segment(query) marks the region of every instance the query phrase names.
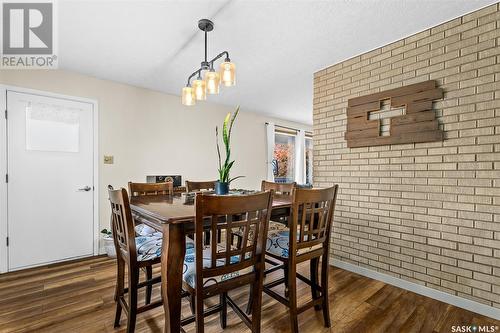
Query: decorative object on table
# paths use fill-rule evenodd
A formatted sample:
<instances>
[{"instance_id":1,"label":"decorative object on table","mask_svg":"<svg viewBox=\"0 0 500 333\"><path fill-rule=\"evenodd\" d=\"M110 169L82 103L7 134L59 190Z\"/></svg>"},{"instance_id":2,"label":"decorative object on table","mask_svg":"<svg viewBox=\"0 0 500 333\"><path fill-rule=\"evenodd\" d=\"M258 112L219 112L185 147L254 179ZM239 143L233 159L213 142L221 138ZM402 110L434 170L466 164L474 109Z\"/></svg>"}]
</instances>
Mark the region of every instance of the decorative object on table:
<instances>
[{"instance_id":1,"label":"decorative object on table","mask_svg":"<svg viewBox=\"0 0 500 333\"><path fill-rule=\"evenodd\" d=\"M169 182L173 182L173 184L174 188L183 186L182 185L182 176L180 175L150 175L146 176L146 182L149 183L158 183Z\"/></svg>"},{"instance_id":2,"label":"decorative object on table","mask_svg":"<svg viewBox=\"0 0 500 333\"><path fill-rule=\"evenodd\" d=\"M214 29L214 23L207 19L202 19L198 21L198 26L200 30L204 31L205 36L204 61L202 61L200 67L188 77L187 84L182 90L182 104L190 106L196 104L196 100L206 100L206 94L218 94L220 83L224 84L224 86L231 86L235 85L235 65L230 61L229 54L226 50L220 53L209 62L207 58L207 34ZM221 56L225 56L225 60L220 64L220 72L216 72L214 68L214 62L223 57ZM191 79L196 76L196 78L191 85ZM204 78L202 78L202 71L205 71Z\"/></svg>"},{"instance_id":3,"label":"decorative object on table","mask_svg":"<svg viewBox=\"0 0 500 333\"><path fill-rule=\"evenodd\" d=\"M260 192L255 190L237 189L231 189L225 194L230 195L238 196L254 194L258 192ZM194 199L196 195L197 192L187 192L183 194L185 198L185 204L194 204ZM219 194L213 190L211 191L200 191L204 194Z\"/></svg>"},{"instance_id":4,"label":"decorative object on table","mask_svg":"<svg viewBox=\"0 0 500 333\"><path fill-rule=\"evenodd\" d=\"M110 230L104 229L102 230L101 231L101 237L103 244L103 246L107 255L112 258L116 258L116 250L114 245L112 233Z\"/></svg>"},{"instance_id":5,"label":"decorative object on table","mask_svg":"<svg viewBox=\"0 0 500 333\"><path fill-rule=\"evenodd\" d=\"M224 162L222 165L220 148L219 143L219 139L218 128L216 125L216 142L218 157L218 166L219 178L215 184L215 193L219 195L223 195L228 194L229 190L229 186L232 181L238 178L240 178L243 176L238 176L230 179L230 171L235 161L231 161L230 158L231 153L230 144L232 128L235 120L239 112L239 106L232 117L230 112L225 117L222 130L222 139L224 144L226 157Z\"/></svg>"},{"instance_id":6,"label":"decorative object on table","mask_svg":"<svg viewBox=\"0 0 500 333\"><path fill-rule=\"evenodd\" d=\"M347 115L347 129L345 136L348 148L394 144L438 141L443 139L443 133L438 124L433 106L433 100L443 98L443 90L436 87L436 80L430 80L373 94L354 98L348 100Z\"/></svg>"}]
</instances>

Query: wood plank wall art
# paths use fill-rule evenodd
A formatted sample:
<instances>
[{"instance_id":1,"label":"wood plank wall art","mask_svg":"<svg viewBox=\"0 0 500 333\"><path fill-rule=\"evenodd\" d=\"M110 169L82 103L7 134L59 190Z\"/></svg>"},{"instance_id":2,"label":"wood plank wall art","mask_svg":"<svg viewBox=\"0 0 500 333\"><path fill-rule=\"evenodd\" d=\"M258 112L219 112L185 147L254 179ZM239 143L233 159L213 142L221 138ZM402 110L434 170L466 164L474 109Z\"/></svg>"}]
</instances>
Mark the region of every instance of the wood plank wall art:
<instances>
[{"instance_id":1,"label":"wood plank wall art","mask_svg":"<svg viewBox=\"0 0 500 333\"><path fill-rule=\"evenodd\" d=\"M443 98L443 90L436 87L436 80L427 81L364 96L348 99L347 116L347 129L345 136L348 147L361 147L382 145L438 141L443 140L443 132L439 128L435 112L432 107L434 100Z\"/></svg>"}]
</instances>

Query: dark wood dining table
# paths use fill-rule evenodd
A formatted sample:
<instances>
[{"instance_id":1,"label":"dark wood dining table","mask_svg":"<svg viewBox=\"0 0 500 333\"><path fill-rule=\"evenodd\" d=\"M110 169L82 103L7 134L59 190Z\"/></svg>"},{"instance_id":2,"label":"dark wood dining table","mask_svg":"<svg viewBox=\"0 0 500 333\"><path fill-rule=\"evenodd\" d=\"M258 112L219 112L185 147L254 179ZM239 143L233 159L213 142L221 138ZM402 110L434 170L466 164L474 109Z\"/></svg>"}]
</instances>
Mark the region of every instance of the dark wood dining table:
<instances>
[{"instance_id":1,"label":"dark wood dining table","mask_svg":"<svg viewBox=\"0 0 500 333\"><path fill-rule=\"evenodd\" d=\"M132 213L136 223L143 223L163 233L161 261L161 286L165 316L164 333L181 332L181 306L182 280L185 251L185 241L186 235L194 233L195 208L194 203L194 195L184 194L132 197L130 201ZM291 207L291 197L276 195L273 201L273 215L285 215Z\"/></svg>"}]
</instances>

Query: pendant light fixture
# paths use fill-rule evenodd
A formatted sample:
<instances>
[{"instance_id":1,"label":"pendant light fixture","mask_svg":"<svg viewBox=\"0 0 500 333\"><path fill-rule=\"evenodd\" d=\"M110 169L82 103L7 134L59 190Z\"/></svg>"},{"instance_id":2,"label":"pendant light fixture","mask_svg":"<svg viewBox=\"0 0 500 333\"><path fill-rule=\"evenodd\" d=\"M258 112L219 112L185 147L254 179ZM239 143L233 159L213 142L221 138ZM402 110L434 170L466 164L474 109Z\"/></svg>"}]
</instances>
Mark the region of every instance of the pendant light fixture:
<instances>
[{"instance_id":1,"label":"pendant light fixture","mask_svg":"<svg viewBox=\"0 0 500 333\"><path fill-rule=\"evenodd\" d=\"M194 90L196 100L206 100L206 81L204 80L200 77L198 77L195 81L194 79L192 86Z\"/></svg>"},{"instance_id":2,"label":"pendant light fixture","mask_svg":"<svg viewBox=\"0 0 500 333\"><path fill-rule=\"evenodd\" d=\"M205 37L205 46L204 61L201 62L200 68L191 74L188 78L186 86L182 90L182 105L195 105L196 100L206 100L206 94L218 94L221 82L225 86L235 86L235 65L231 61L229 57L229 53L226 51L220 53L210 61L207 60L207 38L208 32L212 31L214 27L213 22L207 19L202 19L197 23L200 30L204 31ZM220 72L214 70L214 62L223 57L226 56L220 66ZM191 83L191 79L196 76L196 79ZM203 80L202 77L202 72L204 71Z\"/></svg>"}]
</instances>

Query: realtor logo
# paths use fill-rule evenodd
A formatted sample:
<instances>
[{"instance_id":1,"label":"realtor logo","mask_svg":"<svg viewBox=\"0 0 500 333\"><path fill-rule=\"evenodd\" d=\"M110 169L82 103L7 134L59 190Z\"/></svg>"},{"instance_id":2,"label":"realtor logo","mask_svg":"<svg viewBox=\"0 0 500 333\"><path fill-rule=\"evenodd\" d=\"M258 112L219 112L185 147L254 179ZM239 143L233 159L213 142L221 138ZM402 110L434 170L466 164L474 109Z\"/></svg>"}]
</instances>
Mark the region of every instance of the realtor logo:
<instances>
[{"instance_id":1,"label":"realtor logo","mask_svg":"<svg viewBox=\"0 0 500 333\"><path fill-rule=\"evenodd\" d=\"M2 7L2 53L1 66L4 70L8 68L17 69L56 68L57 64L57 57L54 53L55 49L55 36L54 4L51 0L41 2L3 2Z\"/></svg>"}]
</instances>

